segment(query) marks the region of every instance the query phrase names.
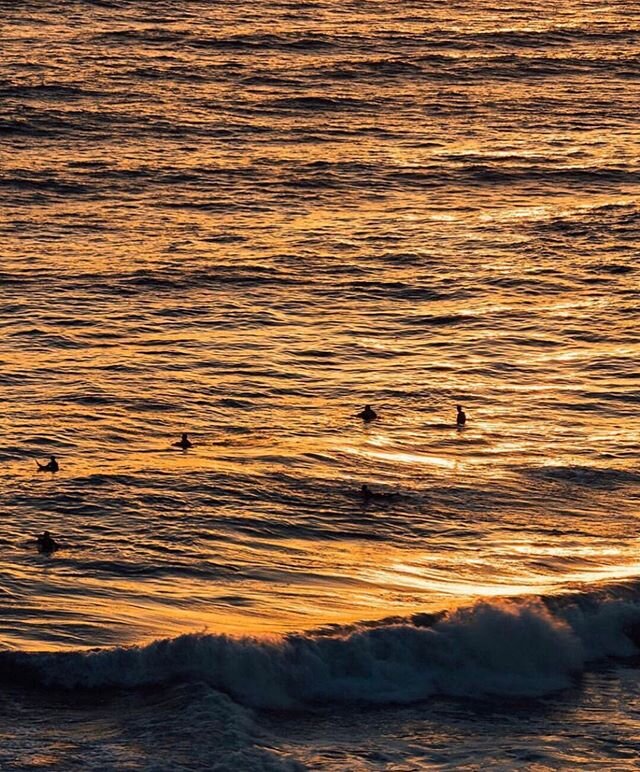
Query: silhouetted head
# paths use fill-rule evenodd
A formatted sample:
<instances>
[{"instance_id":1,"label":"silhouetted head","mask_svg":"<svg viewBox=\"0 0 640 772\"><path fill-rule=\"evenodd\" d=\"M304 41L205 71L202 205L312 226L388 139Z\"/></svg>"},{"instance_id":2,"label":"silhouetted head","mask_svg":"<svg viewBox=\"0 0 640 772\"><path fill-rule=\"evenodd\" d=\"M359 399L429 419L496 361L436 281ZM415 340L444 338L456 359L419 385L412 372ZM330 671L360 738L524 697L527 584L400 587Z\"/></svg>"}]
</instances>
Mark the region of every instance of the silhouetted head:
<instances>
[{"instance_id":1,"label":"silhouetted head","mask_svg":"<svg viewBox=\"0 0 640 772\"><path fill-rule=\"evenodd\" d=\"M462 412L462 406L460 405L456 405L456 408L458 412Z\"/></svg>"},{"instance_id":2,"label":"silhouetted head","mask_svg":"<svg viewBox=\"0 0 640 772\"><path fill-rule=\"evenodd\" d=\"M55 541L52 537L49 531L44 531L42 535L38 537L36 541L38 546L39 551L43 553L48 553L53 551L58 548L58 546Z\"/></svg>"},{"instance_id":3,"label":"silhouetted head","mask_svg":"<svg viewBox=\"0 0 640 772\"><path fill-rule=\"evenodd\" d=\"M183 441L187 441L188 439L187 433L185 432L183 432L182 435L182 439Z\"/></svg>"},{"instance_id":4,"label":"silhouetted head","mask_svg":"<svg viewBox=\"0 0 640 772\"><path fill-rule=\"evenodd\" d=\"M51 455L50 458L51 461L54 462L56 461L56 457L53 455Z\"/></svg>"},{"instance_id":5,"label":"silhouetted head","mask_svg":"<svg viewBox=\"0 0 640 772\"><path fill-rule=\"evenodd\" d=\"M377 415L369 403L356 415L366 421L372 420L377 417Z\"/></svg>"}]
</instances>

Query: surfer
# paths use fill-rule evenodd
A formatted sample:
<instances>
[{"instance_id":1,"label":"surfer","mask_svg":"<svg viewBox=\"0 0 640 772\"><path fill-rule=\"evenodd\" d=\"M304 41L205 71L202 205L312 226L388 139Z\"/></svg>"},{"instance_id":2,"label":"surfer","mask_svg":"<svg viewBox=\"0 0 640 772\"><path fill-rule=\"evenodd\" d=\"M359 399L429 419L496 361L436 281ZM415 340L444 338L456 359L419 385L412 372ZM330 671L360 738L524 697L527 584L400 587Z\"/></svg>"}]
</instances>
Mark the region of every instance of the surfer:
<instances>
[{"instance_id":1,"label":"surfer","mask_svg":"<svg viewBox=\"0 0 640 772\"><path fill-rule=\"evenodd\" d=\"M48 531L44 531L41 535L37 537L36 542L39 552L47 554L57 550L59 546Z\"/></svg>"},{"instance_id":2,"label":"surfer","mask_svg":"<svg viewBox=\"0 0 640 772\"><path fill-rule=\"evenodd\" d=\"M396 498L399 494L393 491L382 492L373 490L366 484L362 484L360 491L361 498L364 504L371 502L373 500L386 501L390 501Z\"/></svg>"},{"instance_id":3,"label":"surfer","mask_svg":"<svg viewBox=\"0 0 640 772\"><path fill-rule=\"evenodd\" d=\"M193 443L189 440L186 432L182 433L181 440L173 444L174 447L179 447L184 450L192 447Z\"/></svg>"},{"instance_id":4,"label":"surfer","mask_svg":"<svg viewBox=\"0 0 640 772\"><path fill-rule=\"evenodd\" d=\"M377 413L372 409L370 405L367 404L363 410L357 414L357 416L367 422L371 421L377 418Z\"/></svg>"},{"instance_id":5,"label":"surfer","mask_svg":"<svg viewBox=\"0 0 640 772\"><path fill-rule=\"evenodd\" d=\"M38 467L38 471L42 471L57 472L59 469L59 465L57 461L55 456L52 455L48 463L46 464L40 464L37 460L36 462Z\"/></svg>"},{"instance_id":6,"label":"surfer","mask_svg":"<svg viewBox=\"0 0 640 772\"><path fill-rule=\"evenodd\" d=\"M463 410L461 405L456 405L457 412L456 423L458 427L463 427L466 423L466 415Z\"/></svg>"}]
</instances>

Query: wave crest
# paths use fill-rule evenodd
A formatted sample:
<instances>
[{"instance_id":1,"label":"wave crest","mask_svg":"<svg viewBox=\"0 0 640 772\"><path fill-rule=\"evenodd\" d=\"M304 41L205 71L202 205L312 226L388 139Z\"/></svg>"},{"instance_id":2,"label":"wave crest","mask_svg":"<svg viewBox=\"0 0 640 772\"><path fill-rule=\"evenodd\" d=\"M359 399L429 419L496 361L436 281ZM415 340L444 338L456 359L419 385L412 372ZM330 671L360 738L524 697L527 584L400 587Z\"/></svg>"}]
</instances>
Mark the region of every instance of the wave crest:
<instances>
[{"instance_id":1,"label":"wave crest","mask_svg":"<svg viewBox=\"0 0 640 772\"><path fill-rule=\"evenodd\" d=\"M67 689L146 686L171 681L203 681L244 705L261 708L287 709L328 702L376 704L410 703L436 695L482 697L494 695L532 697L564 688L592 661L637 655L640 636L640 607L636 590L627 588L618 596L573 596L558 600L531 599L480 603L439 615L357 626L348 630L267 639L208 634L190 634L171 639L159 640L145 646L58 653L0 652L0 671L5 678Z\"/></svg>"}]
</instances>

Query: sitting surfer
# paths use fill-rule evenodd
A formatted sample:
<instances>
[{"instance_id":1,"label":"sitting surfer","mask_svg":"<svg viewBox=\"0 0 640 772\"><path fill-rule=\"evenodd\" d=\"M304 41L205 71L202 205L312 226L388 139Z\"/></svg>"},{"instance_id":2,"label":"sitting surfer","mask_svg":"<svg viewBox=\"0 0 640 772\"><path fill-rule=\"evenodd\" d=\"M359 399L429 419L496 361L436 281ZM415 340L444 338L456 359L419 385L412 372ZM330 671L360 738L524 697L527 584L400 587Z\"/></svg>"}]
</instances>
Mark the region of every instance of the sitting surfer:
<instances>
[{"instance_id":1,"label":"sitting surfer","mask_svg":"<svg viewBox=\"0 0 640 772\"><path fill-rule=\"evenodd\" d=\"M466 415L463 410L461 404L456 406L457 411L457 415L456 420L457 427L461 427L465 426L466 422Z\"/></svg>"},{"instance_id":2,"label":"sitting surfer","mask_svg":"<svg viewBox=\"0 0 640 772\"><path fill-rule=\"evenodd\" d=\"M59 470L59 465L57 461L55 456L52 455L48 463L46 464L41 464L37 461L36 461L39 471L43 471L56 472Z\"/></svg>"},{"instance_id":3,"label":"sitting surfer","mask_svg":"<svg viewBox=\"0 0 640 772\"><path fill-rule=\"evenodd\" d=\"M357 414L357 417L362 419L366 422L369 422L377 418L377 413L372 409L370 405L366 404L364 409Z\"/></svg>"},{"instance_id":4,"label":"sitting surfer","mask_svg":"<svg viewBox=\"0 0 640 772\"><path fill-rule=\"evenodd\" d=\"M36 542L39 552L47 554L56 550L60 547L48 531L44 531L41 535L37 537Z\"/></svg>"},{"instance_id":5,"label":"sitting surfer","mask_svg":"<svg viewBox=\"0 0 640 772\"><path fill-rule=\"evenodd\" d=\"M362 484L361 489L361 498L364 503L368 503L374 495L372 491L367 484Z\"/></svg>"},{"instance_id":6,"label":"sitting surfer","mask_svg":"<svg viewBox=\"0 0 640 772\"><path fill-rule=\"evenodd\" d=\"M181 440L173 444L174 447L179 447L184 450L192 447L193 443L189 440L186 432L182 433Z\"/></svg>"},{"instance_id":7,"label":"sitting surfer","mask_svg":"<svg viewBox=\"0 0 640 772\"><path fill-rule=\"evenodd\" d=\"M394 500L399 494L392 491L382 492L374 491L366 484L362 484L360 491L362 502L366 504L373 500L384 501Z\"/></svg>"}]
</instances>

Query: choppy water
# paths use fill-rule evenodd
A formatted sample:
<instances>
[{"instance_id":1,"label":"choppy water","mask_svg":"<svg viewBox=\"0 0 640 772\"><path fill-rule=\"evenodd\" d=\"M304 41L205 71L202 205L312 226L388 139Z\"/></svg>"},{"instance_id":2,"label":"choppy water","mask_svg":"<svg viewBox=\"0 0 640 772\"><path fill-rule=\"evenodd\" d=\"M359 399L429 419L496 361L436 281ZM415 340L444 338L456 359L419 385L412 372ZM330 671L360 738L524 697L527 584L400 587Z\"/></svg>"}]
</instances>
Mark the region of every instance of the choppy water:
<instances>
[{"instance_id":1,"label":"choppy water","mask_svg":"<svg viewBox=\"0 0 640 772\"><path fill-rule=\"evenodd\" d=\"M3 552L0 568L3 769L259 769L302 766L331 770L548 767L636 768L639 684L635 663L640 635L639 311L640 10L629 2L272 2L122 2L0 2L0 254ZM28 540L48 528L64 547L49 557L38 554ZM62 464L59 474L34 473L35 463L54 453ZM352 416L369 402L381 417L366 427ZM196 444L186 454L169 448L184 430ZM358 493L363 482L384 495L364 504ZM455 430L455 403L464 404L469 425Z\"/></svg>"}]
</instances>

